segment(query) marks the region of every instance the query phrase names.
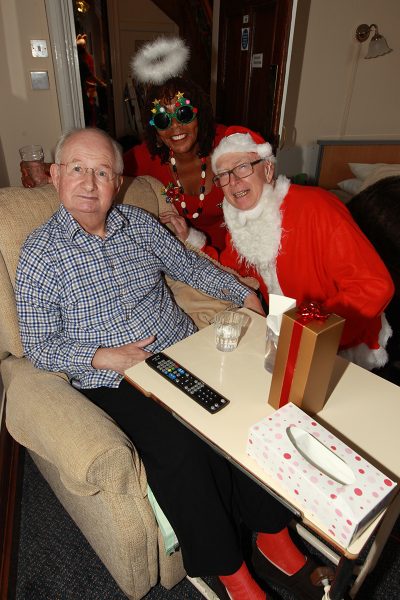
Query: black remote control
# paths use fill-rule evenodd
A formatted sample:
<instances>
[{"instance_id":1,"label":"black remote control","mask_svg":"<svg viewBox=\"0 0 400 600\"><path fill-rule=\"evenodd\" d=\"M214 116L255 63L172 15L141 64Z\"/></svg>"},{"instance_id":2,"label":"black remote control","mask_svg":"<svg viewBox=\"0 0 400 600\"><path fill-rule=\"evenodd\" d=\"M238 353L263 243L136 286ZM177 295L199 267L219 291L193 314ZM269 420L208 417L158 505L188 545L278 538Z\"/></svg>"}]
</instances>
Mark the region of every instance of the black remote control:
<instances>
[{"instance_id":1,"label":"black remote control","mask_svg":"<svg viewBox=\"0 0 400 600\"><path fill-rule=\"evenodd\" d=\"M214 414L229 404L229 401L220 394L197 377L188 371L181 365L163 353L159 352L144 360L148 365L195 401L212 414Z\"/></svg>"}]
</instances>

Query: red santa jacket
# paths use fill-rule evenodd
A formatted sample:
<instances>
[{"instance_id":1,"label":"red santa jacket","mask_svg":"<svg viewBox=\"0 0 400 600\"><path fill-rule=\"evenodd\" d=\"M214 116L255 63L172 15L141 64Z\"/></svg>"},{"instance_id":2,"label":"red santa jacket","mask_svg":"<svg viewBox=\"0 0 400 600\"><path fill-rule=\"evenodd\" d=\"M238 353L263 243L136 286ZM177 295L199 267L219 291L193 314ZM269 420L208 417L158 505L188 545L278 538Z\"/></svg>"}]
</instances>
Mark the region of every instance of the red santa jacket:
<instances>
[{"instance_id":1,"label":"red santa jacket","mask_svg":"<svg viewBox=\"0 0 400 600\"><path fill-rule=\"evenodd\" d=\"M341 315L346 321L341 341L341 349L349 349L348 358L371 368L385 363L388 357L383 349L391 332L386 320L383 328L381 316L394 292L394 285L384 264L370 243L353 220L345 206L333 195L317 187L291 185L284 188L283 198L275 198L281 217L281 237L277 255L272 257L280 290L269 290L296 299L298 306L302 301L313 300L320 302L327 311ZM259 216L253 223L249 222L244 225L248 230L248 241L241 241L241 255L236 249L235 242L241 226L226 218L228 229L225 248L218 257L221 263L234 269L241 274L255 277L259 280L261 292L268 304L268 284L261 274L264 270L260 265L261 255L256 268L254 264L254 242L263 253L263 240L268 243L268 223L264 223ZM367 361L357 359L352 352L357 347L356 353L371 354L369 350L377 351L373 357L369 356ZM230 207L224 199L224 211ZM215 252L208 248L208 253L215 256ZM249 263L249 255L253 262Z\"/></svg>"}]
</instances>

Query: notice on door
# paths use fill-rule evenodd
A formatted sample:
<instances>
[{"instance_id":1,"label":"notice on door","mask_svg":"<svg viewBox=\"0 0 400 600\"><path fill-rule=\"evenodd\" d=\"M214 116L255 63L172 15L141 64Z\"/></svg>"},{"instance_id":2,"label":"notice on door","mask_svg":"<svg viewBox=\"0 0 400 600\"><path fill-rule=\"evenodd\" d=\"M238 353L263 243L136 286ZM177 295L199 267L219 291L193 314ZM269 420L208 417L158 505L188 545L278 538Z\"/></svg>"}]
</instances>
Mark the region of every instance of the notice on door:
<instances>
[{"instance_id":1,"label":"notice on door","mask_svg":"<svg viewBox=\"0 0 400 600\"><path fill-rule=\"evenodd\" d=\"M263 53L259 53L257 54L253 54L252 56L252 60L251 62L252 68L262 68L263 64Z\"/></svg>"},{"instance_id":2,"label":"notice on door","mask_svg":"<svg viewBox=\"0 0 400 600\"><path fill-rule=\"evenodd\" d=\"M249 42L250 28L246 27L241 29L241 50L244 51L248 51L249 47Z\"/></svg>"}]
</instances>

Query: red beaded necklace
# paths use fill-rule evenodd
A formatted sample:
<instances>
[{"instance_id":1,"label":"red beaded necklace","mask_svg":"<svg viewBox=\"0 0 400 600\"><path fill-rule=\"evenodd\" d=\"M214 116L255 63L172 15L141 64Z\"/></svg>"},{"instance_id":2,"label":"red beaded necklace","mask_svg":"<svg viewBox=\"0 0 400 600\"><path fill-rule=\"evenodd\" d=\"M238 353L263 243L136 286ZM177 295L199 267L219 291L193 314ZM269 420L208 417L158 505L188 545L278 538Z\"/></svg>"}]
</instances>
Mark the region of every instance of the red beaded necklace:
<instances>
[{"instance_id":1,"label":"red beaded necklace","mask_svg":"<svg viewBox=\"0 0 400 600\"><path fill-rule=\"evenodd\" d=\"M184 189L180 181L173 151L170 149L170 164L176 180L176 186L169 184L165 189L166 195L173 201L179 201L184 215L191 219L197 219L203 210L202 203L205 197L205 182L207 163L207 157L201 157L201 174L200 183L199 200L200 202L197 210L190 214L187 208Z\"/></svg>"}]
</instances>

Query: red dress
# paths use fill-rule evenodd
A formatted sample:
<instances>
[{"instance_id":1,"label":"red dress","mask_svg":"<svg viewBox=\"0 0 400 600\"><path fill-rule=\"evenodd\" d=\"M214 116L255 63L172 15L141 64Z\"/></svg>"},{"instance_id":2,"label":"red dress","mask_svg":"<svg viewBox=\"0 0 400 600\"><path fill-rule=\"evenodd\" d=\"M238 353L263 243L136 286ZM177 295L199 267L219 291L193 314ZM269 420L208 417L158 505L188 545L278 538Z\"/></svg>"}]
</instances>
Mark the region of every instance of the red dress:
<instances>
[{"instance_id":1,"label":"red dress","mask_svg":"<svg viewBox=\"0 0 400 600\"><path fill-rule=\"evenodd\" d=\"M221 189L212 185L210 192L206 195L202 203L203 211L196 220L186 217L191 226L203 232L207 235L207 242L219 250L223 249L225 245L225 236L226 230L223 224L223 214L221 205L223 198L223 193ZM158 156L152 158L144 141L141 145L135 146L124 154L124 174L127 176L150 175L162 182L164 186L171 182L175 183L175 181L168 162L163 164ZM198 195L190 195L185 192L185 200L189 213L193 214L199 206L199 199ZM217 125L215 138L213 146L215 147L223 137L226 127L222 125ZM175 202L174 205L180 214L184 214L179 202Z\"/></svg>"}]
</instances>

